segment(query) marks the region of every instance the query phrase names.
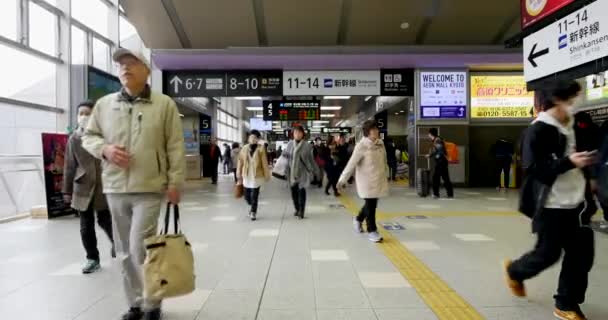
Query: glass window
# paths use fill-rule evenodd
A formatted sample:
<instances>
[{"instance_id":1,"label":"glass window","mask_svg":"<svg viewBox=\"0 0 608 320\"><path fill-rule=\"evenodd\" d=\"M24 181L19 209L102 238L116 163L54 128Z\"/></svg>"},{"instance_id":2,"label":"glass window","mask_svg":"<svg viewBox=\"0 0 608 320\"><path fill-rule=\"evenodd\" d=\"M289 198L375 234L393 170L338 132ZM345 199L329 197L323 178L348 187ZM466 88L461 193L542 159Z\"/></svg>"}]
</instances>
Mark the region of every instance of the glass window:
<instances>
[{"instance_id":1,"label":"glass window","mask_svg":"<svg viewBox=\"0 0 608 320\"><path fill-rule=\"evenodd\" d=\"M109 46L105 42L101 41L96 38L93 38L93 66L104 71L109 71Z\"/></svg>"},{"instance_id":2,"label":"glass window","mask_svg":"<svg viewBox=\"0 0 608 320\"><path fill-rule=\"evenodd\" d=\"M108 25L109 15L109 9L106 4L99 0L78 0L76 1L71 1L72 17L104 36L108 38L109 29Z\"/></svg>"},{"instance_id":3,"label":"glass window","mask_svg":"<svg viewBox=\"0 0 608 320\"><path fill-rule=\"evenodd\" d=\"M31 2L30 1L29 10L29 30L30 36L29 43L30 47L41 51L50 55L57 56L56 48L57 40L56 36L57 24L57 16L36 4Z\"/></svg>"},{"instance_id":4,"label":"glass window","mask_svg":"<svg viewBox=\"0 0 608 320\"><path fill-rule=\"evenodd\" d=\"M124 17L121 15L119 18L119 27L120 43L121 45L129 39L135 36L137 36L137 32L133 25Z\"/></svg>"},{"instance_id":5,"label":"glass window","mask_svg":"<svg viewBox=\"0 0 608 320\"><path fill-rule=\"evenodd\" d=\"M56 105L56 65L50 62L0 44L0 68L6 76L0 77L0 96L13 99L55 107Z\"/></svg>"},{"instance_id":6,"label":"glass window","mask_svg":"<svg viewBox=\"0 0 608 320\"><path fill-rule=\"evenodd\" d=\"M12 40L18 41L17 36L17 23L18 1L0 1L0 35L8 38Z\"/></svg>"},{"instance_id":7,"label":"glass window","mask_svg":"<svg viewBox=\"0 0 608 320\"><path fill-rule=\"evenodd\" d=\"M78 27L73 26L71 27L72 37L71 50L72 60L72 64L86 64L86 52L87 54L86 45L86 33Z\"/></svg>"}]
</instances>

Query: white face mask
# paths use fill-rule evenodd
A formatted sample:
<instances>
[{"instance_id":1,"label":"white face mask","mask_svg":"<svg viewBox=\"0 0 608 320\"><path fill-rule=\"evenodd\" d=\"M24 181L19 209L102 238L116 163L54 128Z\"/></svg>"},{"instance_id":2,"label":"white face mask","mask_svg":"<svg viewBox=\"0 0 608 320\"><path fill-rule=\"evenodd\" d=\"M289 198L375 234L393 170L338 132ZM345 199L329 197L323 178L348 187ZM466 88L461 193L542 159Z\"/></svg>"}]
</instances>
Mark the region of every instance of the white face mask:
<instances>
[{"instance_id":1,"label":"white face mask","mask_svg":"<svg viewBox=\"0 0 608 320\"><path fill-rule=\"evenodd\" d=\"M88 124L90 117L89 115L79 115L78 118L78 126L81 131L84 131L86 128Z\"/></svg>"}]
</instances>

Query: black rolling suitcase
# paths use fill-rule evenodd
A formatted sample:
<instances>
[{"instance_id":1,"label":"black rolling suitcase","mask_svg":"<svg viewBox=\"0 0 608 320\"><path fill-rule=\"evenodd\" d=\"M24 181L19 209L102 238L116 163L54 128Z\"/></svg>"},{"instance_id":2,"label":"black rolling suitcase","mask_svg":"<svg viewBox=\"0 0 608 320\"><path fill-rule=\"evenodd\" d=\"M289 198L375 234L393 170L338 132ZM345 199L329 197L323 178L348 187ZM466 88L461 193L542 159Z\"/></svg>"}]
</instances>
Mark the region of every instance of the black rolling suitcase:
<instances>
[{"instance_id":1,"label":"black rolling suitcase","mask_svg":"<svg viewBox=\"0 0 608 320\"><path fill-rule=\"evenodd\" d=\"M425 198L425 197L429 196L431 189L431 183L430 178L431 180L430 167L430 160L427 160L428 165L428 169L419 168L417 169L416 184L417 192L418 196Z\"/></svg>"}]
</instances>

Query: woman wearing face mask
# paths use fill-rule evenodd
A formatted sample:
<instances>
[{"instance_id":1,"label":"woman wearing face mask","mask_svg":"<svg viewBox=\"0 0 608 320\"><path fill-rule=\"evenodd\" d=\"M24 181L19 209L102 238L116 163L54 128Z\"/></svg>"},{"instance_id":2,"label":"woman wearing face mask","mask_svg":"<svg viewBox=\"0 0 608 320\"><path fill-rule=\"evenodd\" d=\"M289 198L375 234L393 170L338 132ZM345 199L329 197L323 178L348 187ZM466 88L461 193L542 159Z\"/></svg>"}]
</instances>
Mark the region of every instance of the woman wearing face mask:
<instances>
[{"instance_id":1,"label":"woman wearing face mask","mask_svg":"<svg viewBox=\"0 0 608 320\"><path fill-rule=\"evenodd\" d=\"M520 211L533 219L533 232L537 234L537 241L534 249L515 261L505 261L504 270L508 286L514 295L520 297L526 297L525 281L534 277L558 262L563 251L564 255L555 302L554 317L566 320L586 320L580 306L584 301L588 283L588 274L593 266L594 252L594 233L586 224L584 215L587 207L585 200L586 182L583 170L595 162L594 152L577 152L577 138L573 125L572 107L581 90L580 86L576 81L556 83L552 88L540 91L539 99L543 110L525 135L525 150L530 150L527 159L526 180L521 190Z\"/></svg>"},{"instance_id":2,"label":"woman wearing face mask","mask_svg":"<svg viewBox=\"0 0 608 320\"><path fill-rule=\"evenodd\" d=\"M295 209L294 215L300 219L304 218L307 197L306 190L314 180L319 178L321 174L313 154L313 146L305 141L305 129L301 126L296 126L292 128L293 134L293 140L289 142L283 154L288 160L288 164L286 173L291 190L291 194Z\"/></svg>"},{"instance_id":3,"label":"woman wearing face mask","mask_svg":"<svg viewBox=\"0 0 608 320\"><path fill-rule=\"evenodd\" d=\"M358 196L365 200L365 203L357 217L353 221L354 228L357 233L363 233L362 224L364 220L367 222L368 239L373 242L381 242L383 239L377 231L376 220L376 211L379 199L388 196L389 190L387 176L388 178L387 154L383 143L380 139L380 134L376 121L370 120L363 123L363 130L364 138L356 146L351 157L338 182L340 189L344 189L354 172Z\"/></svg>"},{"instance_id":4,"label":"woman wearing face mask","mask_svg":"<svg viewBox=\"0 0 608 320\"><path fill-rule=\"evenodd\" d=\"M89 100L78 105L78 128L70 137L67 145L63 189L65 203L71 203L71 207L80 212L80 230L82 243L86 252L87 261L81 272L85 274L92 273L100 269L100 260L95 229L95 211L97 215L97 221L99 225L113 243L111 216L102 187L101 174L101 161L89 154L82 146L82 137L87 126L94 104ZM112 257L115 257L115 250L112 244Z\"/></svg>"},{"instance_id":5,"label":"woman wearing face mask","mask_svg":"<svg viewBox=\"0 0 608 320\"><path fill-rule=\"evenodd\" d=\"M260 131L252 130L249 135L248 144L243 147L239 154L236 173L238 180L238 184L242 184L245 190L245 199L250 208L248 216L254 222L257 218L258 202L261 186L270 179L271 173L268 164L267 156L264 147L258 144L261 137Z\"/></svg>"}]
</instances>

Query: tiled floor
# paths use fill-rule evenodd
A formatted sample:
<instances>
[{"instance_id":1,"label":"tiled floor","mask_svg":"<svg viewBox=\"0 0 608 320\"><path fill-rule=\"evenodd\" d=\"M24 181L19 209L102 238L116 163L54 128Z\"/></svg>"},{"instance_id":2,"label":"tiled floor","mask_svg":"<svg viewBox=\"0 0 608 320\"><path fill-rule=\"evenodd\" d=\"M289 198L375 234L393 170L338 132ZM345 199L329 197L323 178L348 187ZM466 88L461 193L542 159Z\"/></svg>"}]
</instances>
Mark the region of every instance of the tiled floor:
<instances>
[{"instance_id":1,"label":"tiled floor","mask_svg":"<svg viewBox=\"0 0 608 320\"><path fill-rule=\"evenodd\" d=\"M205 184L191 185L182 204L182 227L194 248L197 276L197 290L189 296L164 301L165 319L194 320L220 319L355 320L439 319L418 293L416 286L405 279L380 248L352 230L351 215L334 197L327 197L318 189L309 190L309 206L304 221L294 219L288 190L275 181L262 191L258 221L249 221L243 201L232 199L230 182L226 177L217 187ZM418 198L413 190L398 187L393 189L391 198L380 200L380 210L388 221L400 224L405 230L392 231L392 236L487 319L500 320L514 319L531 320L552 319L552 294L555 289L558 269L554 267L529 283L529 298L524 300L512 298L503 286L500 262L504 257L516 257L532 247L534 241L527 219L513 213L516 206L517 193L503 194L485 190L457 190L455 201L439 201ZM80 244L78 219L68 217L50 221L24 220L0 225L0 319L65 320L116 320L125 309L118 266L109 257L110 242L98 231L103 270L87 277L79 273L84 254ZM608 252L608 238L599 233L596 237L596 262L592 272L587 302L584 307L590 319L608 319L608 258L603 253Z\"/></svg>"}]
</instances>

